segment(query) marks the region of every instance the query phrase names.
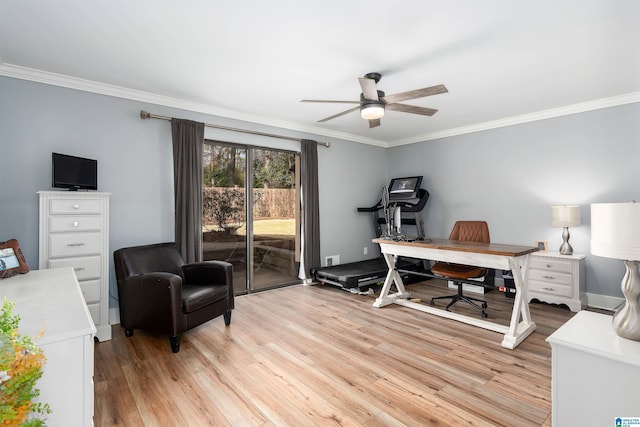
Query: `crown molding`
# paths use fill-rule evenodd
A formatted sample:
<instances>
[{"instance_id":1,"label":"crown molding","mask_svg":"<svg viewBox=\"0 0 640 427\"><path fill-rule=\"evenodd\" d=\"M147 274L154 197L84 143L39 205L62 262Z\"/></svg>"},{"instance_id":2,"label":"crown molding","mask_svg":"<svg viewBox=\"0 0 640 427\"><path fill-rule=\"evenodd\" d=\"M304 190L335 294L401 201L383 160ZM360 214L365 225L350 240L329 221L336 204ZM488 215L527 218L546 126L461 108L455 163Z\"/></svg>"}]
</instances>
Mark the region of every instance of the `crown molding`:
<instances>
[{"instance_id":1,"label":"crown molding","mask_svg":"<svg viewBox=\"0 0 640 427\"><path fill-rule=\"evenodd\" d=\"M618 96L600 99L537 112L516 116L414 136L389 142L312 126L304 126L297 123L250 114L206 104L88 80L73 77L5 63L0 60L0 76L4 76L109 96L201 113L304 133L388 148L466 134L563 116L632 103L640 102L640 91Z\"/></svg>"},{"instance_id":2,"label":"crown molding","mask_svg":"<svg viewBox=\"0 0 640 427\"><path fill-rule=\"evenodd\" d=\"M520 124L547 119L612 107L633 103L640 102L640 91L627 94L585 102L552 109L516 116L445 130L393 141L389 143L389 147L405 145L482 131Z\"/></svg>"},{"instance_id":3,"label":"crown molding","mask_svg":"<svg viewBox=\"0 0 640 427\"><path fill-rule=\"evenodd\" d=\"M311 126L304 126L296 123L244 113L207 104L147 92L88 80L0 62L0 76L4 76L93 93L125 99L180 109L263 125L286 129L298 132L322 136L383 147L388 147L387 143L379 140Z\"/></svg>"}]
</instances>

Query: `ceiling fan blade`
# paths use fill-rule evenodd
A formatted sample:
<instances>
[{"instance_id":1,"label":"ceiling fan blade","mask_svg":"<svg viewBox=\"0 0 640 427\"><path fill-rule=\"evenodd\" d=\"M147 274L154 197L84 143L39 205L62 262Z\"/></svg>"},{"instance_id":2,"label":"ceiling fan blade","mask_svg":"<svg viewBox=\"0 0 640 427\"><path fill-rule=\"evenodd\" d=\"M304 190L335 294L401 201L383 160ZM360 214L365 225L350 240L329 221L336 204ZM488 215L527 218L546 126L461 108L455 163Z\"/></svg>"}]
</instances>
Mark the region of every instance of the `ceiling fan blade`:
<instances>
[{"instance_id":1,"label":"ceiling fan blade","mask_svg":"<svg viewBox=\"0 0 640 427\"><path fill-rule=\"evenodd\" d=\"M299 102L305 102L324 103L343 103L356 104L360 104L360 101L352 101L332 100L302 100Z\"/></svg>"},{"instance_id":2,"label":"ceiling fan blade","mask_svg":"<svg viewBox=\"0 0 640 427\"><path fill-rule=\"evenodd\" d=\"M342 112L320 120L319 119L318 123L327 121L341 116L360 109L360 105L356 107L352 108Z\"/></svg>"},{"instance_id":3,"label":"ceiling fan blade","mask_svg":"<svg viewBox=\"0 0 640 427\"><path fill-rule=\"evenodd\" d=\"M369 127L372 128L380 126L381 122L380 119L370 119L369 122Z\"/></svg>"},{"instance_id":4,"label":"ceiling fan blade","mask_svg":"<svg viewBox=\"0 0 640 427\"><path fill-rule=\"evenodd\" d=\"M402 101L424 97L448 92L447 88L442 84L426 88L409 91L391 95L383 97L382 99L385 103L390 104Z\"/></svg>"},{"instance_id":5,"label":"ceiling fan blade","mask_svg":"<svg viewBox=\"0 0 640 427\"><path fill-rule=\"evenodd\" d=\"M403 104L393 103L395 104L386 104L385 107L386 109L416 114L430 116L434 115L438 110L434 109Z\"/></svg>"},{"instance_id":6,"label":"ceiling fan blade","mask_svg":"<svg viewBox=\"0 0 640 427\"><path fill-rule=\"evenodd\" d=\"M371 100L375 100L375 101L379 100L378 93L375 80L367 78L359 78L359 80L363 93L365 99Z\"/></svg>"}]
</instances>

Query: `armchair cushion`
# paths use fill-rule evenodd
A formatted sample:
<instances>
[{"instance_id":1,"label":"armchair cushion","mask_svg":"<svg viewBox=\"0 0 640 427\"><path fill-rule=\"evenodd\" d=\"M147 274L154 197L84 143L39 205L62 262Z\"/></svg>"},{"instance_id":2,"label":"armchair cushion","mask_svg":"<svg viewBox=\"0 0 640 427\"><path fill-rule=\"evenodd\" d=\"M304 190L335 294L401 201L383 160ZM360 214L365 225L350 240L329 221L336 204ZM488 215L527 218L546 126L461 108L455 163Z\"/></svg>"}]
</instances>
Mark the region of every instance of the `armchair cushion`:
<instances>
[{"instance_id":1,"label":"armchair cushion","mask_svg":"<svg viewBox=\"0 0 640 427\"><path fill-rule=\"evenodd\" d=\"M184 313L191 313L213 303L223 300L227 297L227 287L224 285L192 285L184 285L182 289L182 309Z\"/></svg>"}]
</instances>

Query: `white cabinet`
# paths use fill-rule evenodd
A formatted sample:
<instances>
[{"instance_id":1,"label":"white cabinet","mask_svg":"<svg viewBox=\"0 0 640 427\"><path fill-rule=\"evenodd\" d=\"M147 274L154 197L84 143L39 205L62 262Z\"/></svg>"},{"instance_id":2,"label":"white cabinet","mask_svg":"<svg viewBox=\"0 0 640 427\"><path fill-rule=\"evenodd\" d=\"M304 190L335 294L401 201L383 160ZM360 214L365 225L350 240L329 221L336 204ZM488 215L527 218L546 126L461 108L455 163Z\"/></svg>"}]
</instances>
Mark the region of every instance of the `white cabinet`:
<instances>
[{"instance_id":1,"label":"white cabinet","mask_svg":"<svg viewBox=\"0 0 640 427\"><path fill-rule=\"evenodd\" d=\"M585 255L578 254L568 255L562 255L557 252L534 252L530 257L528 265L527 284L527 301L534 299L549 303L560 304L566 304L572 311L577 312L587 307L585 288Z\"/></svg>"},{"instance_id":2,"label":"white cabinet","mask_svg":"<svg viewBox=\"0 0 640 427\"><path fill-rule=\"evenodd\" d=\"M39 269L45 269L71 266L75 272L92 318L97 330L96 336L101 341L111 339L111 328L108 321L109 306L109 201L110 193L96 192L38 191L40 202L39 247Z\"/></svg>"},{"instance_id":3,"label":"white cabinet","mask_svg":"<svg viewBox=\"0 0 640 427\"><path fill-rule=\"evenodd\" d=\"M52 412L47 418L47 425L53 427L80 427L93 425L94 400L93 374L94 370L94 346L93 337L96 331L72 268L36 270L0 281L0 294L15 302L14 313L20 316L19 333L34 338L42 328L44 334L35 344L43 350L46 361L43 368L43 375L35 385L40 391L39 401L50 404Z\"/></svg>"},{"instance_id":4,"label":"white cabinet","mask_svg":"<svg viewBox=\"0 0 640 427\"><path fill-rule=\"evenodd\" d=\"M547 338L552 348L552 424L557 427L570 426L611 426L618 425L613 421L619 417L640 417L640 402L637 389L640 382L640 342L625 339L616 335L613 328L611 316L584 310L580 312Z\"/></svg>"}]
</instances>

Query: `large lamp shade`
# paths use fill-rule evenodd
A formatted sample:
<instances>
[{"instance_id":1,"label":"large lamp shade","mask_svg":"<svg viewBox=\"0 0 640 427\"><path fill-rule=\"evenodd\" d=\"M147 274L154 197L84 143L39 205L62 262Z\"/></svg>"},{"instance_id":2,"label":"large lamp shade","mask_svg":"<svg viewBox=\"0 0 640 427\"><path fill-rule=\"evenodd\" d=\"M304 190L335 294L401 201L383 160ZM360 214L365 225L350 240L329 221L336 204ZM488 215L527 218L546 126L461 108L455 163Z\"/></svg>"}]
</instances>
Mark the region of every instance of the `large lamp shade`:
<instances>
[{"instance_id":1,"label":"large lamp shade","mask_svg":"<svg viewBox=\"0 0 640 427\"><path fill-rule=\"evenodd\" d=\"M640 203L600 203L591 205L591 254L600 256L625 260L640 261Z\"/></svg>"},{"instance_id":2,"label":"large lamp shade","mask_svg":"<svg viewBox=\"0 0 640 427\"><path fill-rule=\"evenodd\" d=\"M626 299L613 316L613 326L616 333L623 338L640 341L640 275L638 271L638 260L640 260L640 203L632 202L628 203L603 203L591 205L591 254L611 258L625 260L626 271L621 283L621 288Z\"/></svg>"}]
</instances>

